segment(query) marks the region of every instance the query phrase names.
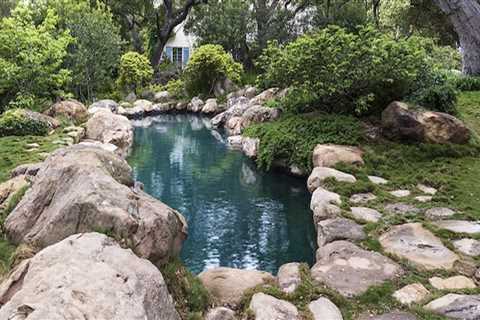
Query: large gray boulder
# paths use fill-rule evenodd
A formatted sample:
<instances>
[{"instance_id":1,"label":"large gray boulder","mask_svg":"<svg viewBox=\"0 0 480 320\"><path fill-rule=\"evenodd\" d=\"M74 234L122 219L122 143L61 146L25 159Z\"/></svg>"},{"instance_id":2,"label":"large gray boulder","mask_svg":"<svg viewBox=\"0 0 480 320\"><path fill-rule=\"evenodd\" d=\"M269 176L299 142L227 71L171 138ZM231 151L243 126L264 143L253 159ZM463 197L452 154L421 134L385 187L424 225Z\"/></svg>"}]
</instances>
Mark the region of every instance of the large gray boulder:
<instances>
[{"instance_id":1,"label":"large gray boulder","mask_svg":"<svg viewBox=\"0 0 480 320\"><path fill-rule=\"evenodd\" d=\"M93 114L94 113L99 110L103 109L107 109L114 113L117 113L119 106L117 102L113 100L106 99L104 100L100 100L90 105L88 109L89 113Z\"/></svg>"},{"instance_id":2,"label":"large gray boulder","mask_svg":"<svg viewBox=\"0 0 480 320\"><path fill-rule=\"evenodd\" d=\"M31 320L92 319L127 320L180 320L161 273L153 264L146 260L139 258L129 249L124 249L112 239L100 233L87 233L74 235L37 253L33 258L23 261L0 286L0 301L3 305L0 311L0 319Z\"/></svg>"},{"instance_id":3,"label":"large gray boulder","mask_svg":"<svg viewBox=\"0 0 480 320\"><path fill-rule=\"evenodd\" d=\"M125 161L100 147L80 145L76 145L68 148L58 150L46 159L37 175L32 186L15 209L7 218L4 226L8 237L14 244L27 243L42 248L56 243L73 234L101 230L121 239L141 257L146 258L157 264L161 264L179 253L183 241L186 237L186 224L181 214L141 191L133 189L134 185L131 169Z\"/></svg>"},{"instance_id":4,"label":"large gray boulder","mask_svg":"<svg viewBox=\"0 0 480 320\"><path fill-rule=\"evenodd\" d=\"M330 144L319 144L314 148L313 155L313 163L314 167L333 167L339 163L343 163L353 165L363 165L364 163L362 156L363 156L363 152L360 148L351 146L336 145Z\"/></svg>"},{"instance_id":5,"label":"large gray boulder","mask_svg":"<svg viewBox=\"0 0 480 320\"><path fill-rule=\"evenodd\" d=\"M245 270L222 267L217 268L205 271L199 274L199 278L203 284L218 304L235 308L238 307L244 294L247 290L255 287L275 280L273 276L269 273L255 270Z\"/></svg>"},{"instance_id":6,"label":"large gray boulder","mask_svg":"<svg viewBox=\"0 0 480 320\"><path fill-rule=\"evenodd\" d=\"M288 263L283 265L279 268L277 276L280 289L284 292L288 294L295 292L295 291L301 283L302 279L300 269L300 263Z\"/></svg>"},{"instance_id":7,"label":"large gray boulder","mask_svg":"<svg viewBox=\"0 0 480 320\"><path fill-rule=\"evenodd\" d=\"M117 154L125 159L128 155L133 143L133 127L129 120L126 117L114 114L110 110L105 109L94 114L88 121L86 125L86 138L89 139L112 144L118 147Z\"/></svg>"},{"instance_id":8,"label":"large gray boulder","mask_svg":"<svg viewBox=\"0 0 480 320\"><path fill-rule=\"evenodd\" d=\"M319 284L324 284L337 291L342 295L346 297L351 297L361 295L371 286L379 285L390 279L391 280L401 275L403 272L400 266L390 259L376 252L367 251L347 241L336 241L320 248L317 252L317 262L311 269L313 280Z\"/></svg>"},{"instance_id":9,"label":"large gray boulder","mask_svg":"<svg viewBox=\"0 0 480 320\"><path fill-rule=\"evenodd\" d=\"M406 259L418 268L426 270L430 270L441 269L450 270L454 267L454 263L460 258L458 256L443 245L442 241L429 231L423 227L420 223L410 223L392 227L389 231L382 235L379 240L385 251L398 257Z\"/></svg>"},{"instance_id":10,"label":"large gray boulder","mask_svg":"<svg viewBox=\"0 0 480 320\"><path fill-rule=\"evenodd\" d=\"M382 112L382 126L385 134L391 138L403 139L423 142L444 144L447 143L456 143L460 144L469 142L470 137L470 132L463 122L456 118L446 113L426 111L416 111L411 109L407 104L400 102L393 102Z\"/></svg>"}]
</instances>

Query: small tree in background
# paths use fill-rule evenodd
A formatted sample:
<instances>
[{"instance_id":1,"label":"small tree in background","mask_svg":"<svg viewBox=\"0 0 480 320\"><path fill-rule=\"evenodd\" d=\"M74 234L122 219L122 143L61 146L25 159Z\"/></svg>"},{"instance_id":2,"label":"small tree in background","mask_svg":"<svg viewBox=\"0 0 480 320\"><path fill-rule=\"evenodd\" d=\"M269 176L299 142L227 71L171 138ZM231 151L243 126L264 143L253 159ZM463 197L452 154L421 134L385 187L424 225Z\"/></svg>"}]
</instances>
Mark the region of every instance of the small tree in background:
<instances>
[{"instance_id":1,"label":"small tree in background","mask_svg":"<svg viewBox=\"0 0 480 320\"><path fill-rule=\"evenodd\" d=\"M229 54L219 45L205 45L196 49L189 61L183 75L187 92L191 96L202 94L207 95L213 93L214 87L217 82L227 78L234 83L240 83L243 70L242 65L234 61L233 57Z\"/></svg>"}]
</instances>

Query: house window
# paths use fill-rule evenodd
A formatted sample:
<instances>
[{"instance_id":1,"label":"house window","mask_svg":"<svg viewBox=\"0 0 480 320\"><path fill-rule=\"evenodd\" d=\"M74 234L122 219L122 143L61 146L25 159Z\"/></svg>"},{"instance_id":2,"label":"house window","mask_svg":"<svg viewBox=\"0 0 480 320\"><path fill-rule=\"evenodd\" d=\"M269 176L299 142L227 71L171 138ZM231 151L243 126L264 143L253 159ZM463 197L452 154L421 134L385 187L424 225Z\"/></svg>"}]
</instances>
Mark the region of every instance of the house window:
<instances>
[{"instance_id":1,"label":"house window","mask_svg":"<svg viewBox=\"0 0 480 320\"><path fill-rule=\"evenodd\" d=\"M173 50L172 59L174 64L182 66L183 62L183 55L182 48L176 47L174 47Z\"/></svg>"}]
</instances>

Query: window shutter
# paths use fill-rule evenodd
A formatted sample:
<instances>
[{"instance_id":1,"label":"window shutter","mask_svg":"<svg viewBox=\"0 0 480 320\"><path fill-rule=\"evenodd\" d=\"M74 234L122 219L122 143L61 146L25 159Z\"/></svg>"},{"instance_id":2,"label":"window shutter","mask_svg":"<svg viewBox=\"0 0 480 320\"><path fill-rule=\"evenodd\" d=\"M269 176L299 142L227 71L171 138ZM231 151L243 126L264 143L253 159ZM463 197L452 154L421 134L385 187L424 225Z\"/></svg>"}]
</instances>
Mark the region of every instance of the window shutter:
<instances>
[{"instance_id":1,"label":"window shutter","mask_svg":"<svg viewBox=\"0 0 480 320\"><path fill-rule=\"evenodd\" d=\"M186 65L188 63L189 59L190 52L190 48L186 47L184 47L183 50L183 65Z\"/></svg>"},{"instance_id":2,"label":"window shutter","mask_svg":"<svg viewBox=\"0 0 480 320\"><path fill-rule=\"evenodd\" d=\"M173 48L171 47L166 47L165 52L167 58L172 62L173 62Z\"/></svg>"}]
</instances>

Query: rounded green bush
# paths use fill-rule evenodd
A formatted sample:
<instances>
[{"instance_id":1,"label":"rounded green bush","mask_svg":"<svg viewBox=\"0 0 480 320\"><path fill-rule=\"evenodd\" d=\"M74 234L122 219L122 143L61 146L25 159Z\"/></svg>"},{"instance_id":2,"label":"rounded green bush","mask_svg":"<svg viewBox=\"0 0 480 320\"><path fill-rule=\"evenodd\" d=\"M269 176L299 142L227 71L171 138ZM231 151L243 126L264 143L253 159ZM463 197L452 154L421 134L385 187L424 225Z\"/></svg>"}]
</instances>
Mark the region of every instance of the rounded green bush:
<instances>
[{"instance_id":1,"label":"rounded green bush","mask_svg":"<svg viewBox=\"0 0 480 320\"><path fill-rule=\"evenodd\" d=\"M387 106L391 101L401 99L408 94L428 63L428 57L421 40L414 37L407 39L395 39L369 26L362 28L355 33L336 26L331 26L316 33L303 36L283 47L271 42L256 65L263 71L257 80L260 87L292 87L296 93L302 92L304 96L294 99L298 110L298 102L311 107L303 111L320 110L330 112L353 114L362 114L378 112Z\"/></svg>"},{"instance_id":2,"label":"rounded green bush","mask_svg":"<svg viewBox=\"0 0 480 320\"><path fill-rule=\"evenodd\" d=\"M40 136L47 135L49 131L49 125L46 121L42 121L32 116L33 112L22 109L13 109L5 112L0 118L0 137L7 136L17 136L36 135Z\"/></svg>"},{"instance_id":3,"label":"rounded green bush","mask_svg":"<svg viewBox=\"0 0 480 320\"><path fill-rule=\"evenodd\" d=\"M119 71L119 77L117 81L118 85L123 89L128 91L132 90L136 92L138 88L139 89L147 85L152 79L154 71L148 59L145 55L140 54L136 52L127 52L121 57Z\"/></svg>"},{"instance_id":4,"label":"rounded green bush","mask_svg":"<svg viewBox=\"0 0 480 320\"><path fill-rule=\"evenodd\" d=\"M234 61L233 57L229 54L219 45L213 45L209 44L197 48L193 53L188 63L183 76L187 93L192 96L202 94L207 95L212 93L216 82L226 78L237 84L241 83L241 77L243 72L243 68L241 64Z\"/></svg>"}]
</instances>

